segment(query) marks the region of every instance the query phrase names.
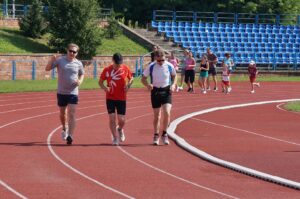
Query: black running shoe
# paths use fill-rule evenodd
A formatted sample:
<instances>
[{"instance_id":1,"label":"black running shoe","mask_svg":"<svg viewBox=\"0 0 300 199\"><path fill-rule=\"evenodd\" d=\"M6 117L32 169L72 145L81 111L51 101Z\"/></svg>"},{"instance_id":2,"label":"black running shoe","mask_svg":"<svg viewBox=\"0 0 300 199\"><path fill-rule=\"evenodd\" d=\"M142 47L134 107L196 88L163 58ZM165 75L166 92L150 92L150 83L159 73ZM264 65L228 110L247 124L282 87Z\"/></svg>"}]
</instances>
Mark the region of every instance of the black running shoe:
<instances>
[{"instance_id":1,"label":"black running shoe","mask_svg":"<svg viewBox=\"0 0 300 199\"><path fill-rule=\"evenodd\" d=\"M72 137L69 135L68 136L66 139L68 145L71 145L73 141Z\"/></svg>"}]
</instances>

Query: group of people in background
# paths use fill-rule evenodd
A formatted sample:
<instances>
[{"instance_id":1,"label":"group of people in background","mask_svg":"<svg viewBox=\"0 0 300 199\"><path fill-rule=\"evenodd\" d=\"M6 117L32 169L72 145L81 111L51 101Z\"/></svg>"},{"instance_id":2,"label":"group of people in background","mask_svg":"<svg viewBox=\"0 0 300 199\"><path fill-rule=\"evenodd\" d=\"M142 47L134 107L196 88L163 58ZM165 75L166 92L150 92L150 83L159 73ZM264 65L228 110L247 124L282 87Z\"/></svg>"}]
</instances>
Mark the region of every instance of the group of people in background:
<instances>
[{"instance_id":1,"label":"group of people in background","mask_svg":"<svg viewBox=\"0 0 300 199\"><path fill-rule=\"evenodd\" d=\"M151 62L144 70L141 80L142 84L147 88L150 93L151 104L153 111L153 127L154 131L153 144L159 145L160 138L164 145L169 145L167 130L170 122L172 103L172 93L177 91L183 90L183 80L188 87L187 91L193 93L195 92L194 84L197 65L196 61L191 51L187 50L184 51L184 57L181 61L175 56L174 52L167 56L164 51L155 46L151 55ZM59 116L62 127L62 138L68 145L72 145L76 122L75 114L77 105L79 101L79 87L82 83L84 79L84 68L82 62L75 58L79 51L79 46L72 43L67 46L67 54L63 56L53 55L49 60L44 70L49 71L57 67L58 75L57 102L60 112ZM124 132L126 109L127 94L133 82L133 76L129 66L123 64L123 58L121 54L115 53L112 57L112 64L104 68L99 78L99 86L106 94L106 106L109 119L109 127L111 132L113 145L118 146L120 142L124 142L126 138ZM214 83L214 91L218 91L217 82L217 69L218 57L208 48L206 54L202 55L199 67L200 70L198 82L202 93L205 95L210 88L209 76L211 76ZM229 53L225 53L225 58L222 62L222 84L223 92L227 93L231 92L230 76L233 70L234 63ZM258 73L255 62L251 61L249 64L248 71L251 84L251 93L254 93L254 86L261 86L256 81L256 77ZM181 78L179 85L177 79L177 74L180 71Z\"/></svg>"}]
</instances>

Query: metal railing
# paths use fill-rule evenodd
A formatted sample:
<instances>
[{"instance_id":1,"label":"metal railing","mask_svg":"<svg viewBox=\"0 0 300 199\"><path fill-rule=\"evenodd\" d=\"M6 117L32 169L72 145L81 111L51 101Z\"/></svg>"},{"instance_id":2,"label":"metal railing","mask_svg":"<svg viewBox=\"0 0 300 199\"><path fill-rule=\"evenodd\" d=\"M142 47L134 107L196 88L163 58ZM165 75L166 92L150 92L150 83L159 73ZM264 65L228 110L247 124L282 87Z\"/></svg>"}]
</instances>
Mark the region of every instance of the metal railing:
<instances>
[{"instance_id":1,"label":"metal railing","mask_svg":"<svg viewBox=\"0 0 300 199\"><path fill-rule=\"evenodd\" d=\"M182 11L156 10L154 10L153 13L153 18L152 16L153 21L178 21L199 22L222 23L232 23L236 24L243 23L254 23L256 24L261 23L266 24L287 25L300 25L300 15L292 14L282 14L278 15L274 14L268 14L238 13L214 12L204 12Z\"/></svg>"},{"instance_id":2,"label":"metal railing","mask_svg":"<svg viewBox=\"0 0 300 199\"><path fill-rule=\"evenodd\" d=\"M7 19L17 19L23 17L27 13L31 6L32 5L14 4L1 4L0 2L0 15L1 13L3 17ZM98 15L98 18L102 19L106 19L110 17L112 14L112 9L110 8L100 8L97 15ZM42 10L46 13L48 11L49 7L47 6L42 6ZM0 17L1 19L1 15Z\"/></svg>"}]
</instances>

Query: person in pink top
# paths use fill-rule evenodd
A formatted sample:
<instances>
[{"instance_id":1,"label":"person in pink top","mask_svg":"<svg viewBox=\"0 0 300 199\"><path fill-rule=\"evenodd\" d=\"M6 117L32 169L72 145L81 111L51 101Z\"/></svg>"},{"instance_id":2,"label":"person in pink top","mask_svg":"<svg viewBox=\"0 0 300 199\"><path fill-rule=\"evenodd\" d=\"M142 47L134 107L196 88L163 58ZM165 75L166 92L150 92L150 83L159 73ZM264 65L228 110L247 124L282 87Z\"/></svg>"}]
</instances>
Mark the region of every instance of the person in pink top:
<instances>
[{"instance_id":1,"label":"person in pink top","mask_svg":"<svg viewBox=\"0 0 300 199\"><path fill-rule=\"evenodd\" d=\"M174 52L175 51L171 51L171 55L168 57L168 61L173 65L177 73L179 70L179 59L175 57ZM176 83L176 90L178 93L179 89L177 82Z\"/></svg>"},{"instance_id":2,"label":"person in pink top","mask_svg":"<svg viewBox=\"0 0 300 199\"><path fill-rule=\"evenodd\" d=\"M196 62L193 56L192 52L189 52L188 56L185 60L185 82L188 86L188 92L194 92L194 88L193 84L195 79L195 70Z\"/></svg>"}]
</instances>

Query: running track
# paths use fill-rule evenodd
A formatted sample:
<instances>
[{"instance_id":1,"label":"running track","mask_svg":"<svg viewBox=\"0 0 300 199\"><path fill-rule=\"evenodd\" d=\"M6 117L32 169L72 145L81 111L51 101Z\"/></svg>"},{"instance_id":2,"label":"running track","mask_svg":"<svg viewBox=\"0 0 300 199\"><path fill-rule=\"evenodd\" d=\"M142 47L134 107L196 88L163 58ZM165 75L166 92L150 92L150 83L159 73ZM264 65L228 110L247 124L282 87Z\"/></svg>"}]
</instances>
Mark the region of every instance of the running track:
<instances>
[{"instance_id":1,"label":"running track","mask_svg":"<svg viewBox=\"0 0 300 199\"><path fill-rule=\"evenodd\" d=\"M55 93L34 93L0 94L0 157L1 161L0 170L0 198L300 198L299 191L267 182L232 171L210 163L196 157L183 150L173 143L167 147L162 146L156 147L152 146L152 112L149 99L149 93L142 89L133 89L129 92L126 132L127 140L121 147L112 147L106 111L104 104L104 93L99 90L81 92L77 115L78 120L74 144L67 147L60 139L60 130ZM252 132L300 144L298 123L300 115L290 112L286 112L276 108L277 103L259 106L219 111L191 118L178 126L177 133L190 143L215 156L272 174L300 182L299 170L300 162L298 157L300 146L272 140L245 132ZM266 83L254 94L250 94L248 84L241 83L233 85L233 92L228 95L210 92L206 95L198 94L190 94L183 92L174 94L174 104L171 117L174 119L192 112L214 107L260 101L294 98L300 98L299 83Z\"/></svg>"}]
</instances>

